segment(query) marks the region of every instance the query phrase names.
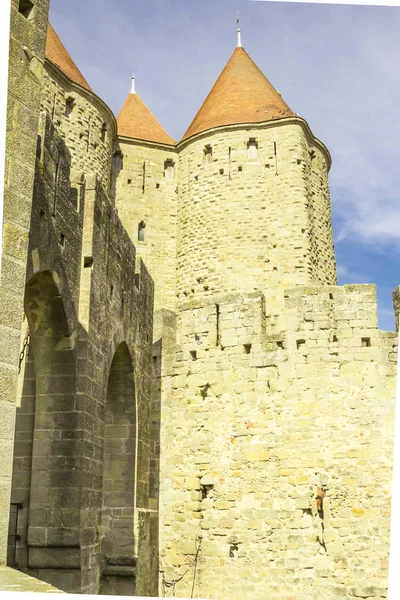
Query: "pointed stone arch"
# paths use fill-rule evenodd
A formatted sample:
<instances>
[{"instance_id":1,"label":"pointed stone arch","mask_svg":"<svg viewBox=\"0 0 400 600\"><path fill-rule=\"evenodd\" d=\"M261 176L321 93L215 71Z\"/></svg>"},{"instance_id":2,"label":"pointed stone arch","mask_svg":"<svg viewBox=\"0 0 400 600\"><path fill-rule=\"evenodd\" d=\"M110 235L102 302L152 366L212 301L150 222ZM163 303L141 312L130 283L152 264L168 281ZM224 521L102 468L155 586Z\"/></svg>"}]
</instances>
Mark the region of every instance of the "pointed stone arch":
<instances>
[{"instance_id":1,"label":"pointed stone arch","mask_svg":"<svg viewBox=\"0 0 400 600\"><path fill-rule=\"evenodd\" d=\"M75 383L76 379L75 364L74 337L70 330L57 275L49 271L42 271L35 274L26 284L24 306L30 334L30 349L23 390L21 406L17 411L12 500L23 504L21 526L23 530L20 548L21 563L20 567L24 570L34 569L42 580L53 580L56 570L68 568L75 572L78 586L80 563L80 522L79 513L81 478L80 458L83 433L80 414L76 406ZM22 463L25 467L23 482L19 468Z\"/></svg>"},{"instance_id":2,"label":"pointed stone arch","mask_svg":"<svg viewBox=\"0 0 400 600\"><path fill-rule=\"evenodd\" d=\"M102 556L102 593L125 594L133 595L134 591L135 573L135 548L137 544L134 533L134 519L136 504L137 421L137 409L133 363L127 344L123 341L117 346L111 363L108 380L105 411L104 436L103 485L101 558ZM113 345L120 335L113 340Z\"/></svg>"}]
</instances>

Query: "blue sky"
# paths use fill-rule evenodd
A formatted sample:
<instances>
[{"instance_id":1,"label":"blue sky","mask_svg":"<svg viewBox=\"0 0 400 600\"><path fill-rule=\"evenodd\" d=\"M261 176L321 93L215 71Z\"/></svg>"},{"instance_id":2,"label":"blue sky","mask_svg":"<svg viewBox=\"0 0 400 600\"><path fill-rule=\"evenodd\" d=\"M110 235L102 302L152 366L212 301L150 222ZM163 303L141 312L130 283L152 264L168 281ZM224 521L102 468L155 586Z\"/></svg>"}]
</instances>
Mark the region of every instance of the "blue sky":
<instances>
[{"instance_id":1,"label":"blue sky","mask_svg":"<svg viewBox=\"0 0 400 600\"><path fill-rule=\"evenodd\" d=\"M340 283L376 283L381 329L394 329L391 292L400 282L400 176L398 142L400 138L400 122L396 109L400 101L400 7L383 7L255 2L247 0L86 0L51 0L50 20L70 53L93 89L117 115L129 91L131 74L135 73L137 91L171 136L180 139L236 46L236 12L240 11L243 45L292 109L307 120L314 134L328 146L333 160L330 177L334 235Z\"/></svg>"}]
</instances>

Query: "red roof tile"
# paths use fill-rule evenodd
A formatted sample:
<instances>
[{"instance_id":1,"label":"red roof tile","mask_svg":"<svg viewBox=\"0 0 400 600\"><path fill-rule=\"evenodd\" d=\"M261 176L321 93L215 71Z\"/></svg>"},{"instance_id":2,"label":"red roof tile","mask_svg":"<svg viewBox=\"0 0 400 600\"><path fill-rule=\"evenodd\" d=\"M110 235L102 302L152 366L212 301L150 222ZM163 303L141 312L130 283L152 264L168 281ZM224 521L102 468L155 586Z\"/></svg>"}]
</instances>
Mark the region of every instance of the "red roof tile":
<instances>
[{"instance_id":1,"label":"red roof tile","mask_svg":"<svg viewBox=\"0 0 400 600\"><path fill-rule=\"evenodd\" d=\"M127 98L122 108L117 120L118 130L118 135L148 141L171 145L175 145L175 140L170 136L166 132L148 108L137 94L130 93Z\"/></svg>"},{"instance_id":2,"label":"red roof tile","mask_svg":"<svg viewBox=\"0 0 400 600\"><path fill-rule=\"evenodd\" d=\"M69 79L90 91L92 91L89 85L67 51L50 23L48 25L46 46L45 57L62 71Z\"/></svg>"},{"instance_id":3,"label":"red roof tile","mask_svg":"<svg viewBox=\"0 0 400 600\"><path fill-rule=\"evenodd\" d=\"M183 137L182 141L196 134L219 126L246 123L256 123L273 120L289 116L294 114L265 76L242 47L237 47L234 52L194 119Z\"/></svg>"}]
</instances>

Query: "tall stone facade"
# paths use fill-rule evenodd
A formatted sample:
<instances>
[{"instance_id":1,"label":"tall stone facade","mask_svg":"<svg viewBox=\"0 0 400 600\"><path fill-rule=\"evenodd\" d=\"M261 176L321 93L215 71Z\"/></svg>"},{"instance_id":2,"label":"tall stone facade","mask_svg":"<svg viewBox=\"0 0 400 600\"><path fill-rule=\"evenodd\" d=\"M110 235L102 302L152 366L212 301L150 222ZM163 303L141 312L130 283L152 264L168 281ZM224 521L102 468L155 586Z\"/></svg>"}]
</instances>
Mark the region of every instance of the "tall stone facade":
<instances>
[{"instance_id":1,"label":"tall stone facade","mask_svg":"<svg viewBox=\"0 0 400 600\"><path fill-rule=\"evenodd\" d=\"M5 178L4 192L3 243L0 289L0 390L0 567L6 563L13 447L13 436L15 420L15 400L17 384L17 372L23 310L23 303L35 164L36 142L39 117L40 100L49 6L49 0L35 0L34 6L29 7L29 2L25 7L17 0L11 0L10 54L8 88Z\"/></svg>"},{"instance_id":2,"label":"tall stone facade","mask_svg":"<svg viewBox=\"0 0 400 600\"><path fill-rule=\"evenodd\" d=\"M294 114L239 44L182 140L177 143L165 132L135 91L135 82L117 119L90 87L50 25L48 31L46 2L13 1L11 68L26 69L11 78L5 220L4 311L1 324L9 342L1 344L4 410L1 419L4 510L0 515L0 544L4 564L9 524L8 564L68 592L231 598L386 598L398 334L378 330L375 288L370 285L337 286L328 183L330 152L313 134L305 120ZM30 112L19 110L24 91L17 77L32 83ZM13 163L26 175L26 186L18 188ZM393 294L397 327L400 309L399 288ZM21 224L10 206L25 206ZM19 64L23 52L30 62Z\"/></svg>"},{"instance_id":3,"label":"tall stone facade","mask_svg":"<svg viewBox=\"0 0 400 600\"><path fill-rule=\"evenodd\" d=\"M12 40L10 58L10 80L3 286L4 291L2 319L15 319L15 354L10 345L10 322L3 322L8 341L0 347L10 364L11 377L3 380L6 405L1 417L1 431L9 440L1 445L4 489L11 497L2 497L2 563L25 572L25 579L10 568L0 572L0 583L29 591L59 588L66 592L141 595L158 595L158 514L150 505L151 363L154 299L154 284L109 199L112 155L117 126L112 112L90 89L50 25L47 31L47 3L19 1L12 8ZM50 583L49 587L39 587L34 578ZM26 231L17 219L25 219ZM37 46L41 51L41 60L36 57ZM16 423L12 420L16 405Z\"/></svg>"}]
</instances>

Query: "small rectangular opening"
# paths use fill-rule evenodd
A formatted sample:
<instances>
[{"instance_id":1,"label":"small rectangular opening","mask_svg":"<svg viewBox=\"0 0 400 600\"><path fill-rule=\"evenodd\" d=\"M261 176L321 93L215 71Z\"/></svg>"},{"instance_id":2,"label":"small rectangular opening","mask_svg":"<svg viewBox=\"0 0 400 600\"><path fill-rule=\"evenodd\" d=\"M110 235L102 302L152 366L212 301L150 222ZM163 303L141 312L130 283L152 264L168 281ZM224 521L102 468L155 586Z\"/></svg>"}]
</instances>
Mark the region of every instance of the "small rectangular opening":
<instances>
[{"instance_id":1,"label":"small rectangular opening","mask_svg":"<svg viewBox=\"0 0 400 600\"><path fill-rule=\"evenodd\" d=\"M363 337L362 339L361 337L362 346L365 347L370 347L371 345L371 341L369 337Z\"/></svg>"},{"instance_id":2,"label":"small rectangular opening","mask_svg":"<svg viewBox=\"0 0 400 600\"><path fill-rule=\"evenodd\" d=\"M129 184L133 183L132 182L132 179L128 179L127 182Z\"/></svg>"},{"instance_id":3,"label":"small rectangular opening","mask_svg":"<svg viewBox=\"0 0 400 600\"><path fill-rule=\"evenodd\" d=\"M279 349L284 349L284 342L282 341L277 341L276 344Z\"/></svg>"},{"instance_id":4,"label":"small rectangular opening","mask_svg":"<svg viewBox=\"0 0 400 600\"><path fill-rule=\"evenodd\" d=\"M219 172L222 176L224 174L224 170L222 167L220 170L219 168Z\"/></svg>"},{"instance_id":5,"label":"small rectangular opening","mask_svg":"<svg viewBox=\"0 0 400 600\"><path fill-rule=\"evenodd\" d=\"M20 0L19 3L19 13L23 15L24 17L28 19L32 18L34 5L32 1L30 0Z\"/></svg>"},{"instance_id":6,"label":"small rectangular opening","mask_svg":"<svg viewBox=\"0 0 400 600\"><path fill-rule=\"evenodd\" d=\"M195 351L190 351L190 353L192 360L197 360L197 352Z\"/></svg>"},{"instance_id":7,"label":"small rectangular opening","mask_svg":"<svg viewBox=\"0 0 400 600\"><path fill-rule=\"evenodd\" d=\"M250 354L252 346L251 344L244 344L244 350L245 354Z\"/></svg>"},{"instance_id":8,"label":"small rectangular opening","mask_svg":"<svg viewBox=\"0 0 400 600\"><path fill-rule=\"evenodd\" d=\"M238 166L238 172L242 172L242 166Z\"/></svg>"},{"instance_id":9,"label":"small rectangular opening","mask_svg":"<svg viewBox=\"0 0 400 600\"><path fill-rule=\"evenodd\" d=\"M65 235L62 233L61 232L60 239L60 244L63 248L65 245Z\"/></svg>"},{"instance_id":10,"label":"small rectangular opening","mask_svg":"<svg viewBox=\"0 0 400 600\"><path fill-rule=\"evenodd\" d=\"M304 339L299 339L297 340L296 341L297 349L299 349L303 346L304 346L306 342L305 341Z\"/></svg>"},{"instance_id":11,"label":"small rectangular opening","mask_svg":"<svg viewBox=\"0 0 400 600\"><path fill-rule=\"evenodd\" d=\"M142 241L143 243L145 240L145 225L144 221L141 221L138 225L138 241Z\"/></svg>"},{"instance_id":12,"label":"small rectangular opening","mask_svg":"<svg viewBox=\"0 0 400 600\"><path fill-rule=\"evenodd\" d=\"M73 98L70 97L66 99L65 106L65 115L68 119L69 118L72 112L74 107L74 103L75 103Z\"/></svg>"},{"instance_id":13,"label":"small rectangular opening","mask_svg":"<svg viewBox=\"0 0 400 600\"><path fill-rule=\"evenodd\" d=\"M212 148L210 145L206 145L203 151L203 161L205 164L209 164L213 162L213 155Z\"/></svg>"},{"instance_id":14,"label":"small rectangular opening","mask_svg":"<svg viewBox=\"0 0 400 600\"><path fill-rule=\"evenodd\" d=\"M107 127L105 123L103 123L101 131L101 141L104 143L106 139L107 129Z\"/></svg>"},{"instance_id":15,"label":"small rectangular opening","mask_svg":"<svg viewBox=\"0 0 400 600\"><path fill-rule=\"evenodd\" d=\"M89 268L93 266L93 257L89 256L85 257L84 258L84 268Z\"/></svg>"},{"instance_id":16,"label":"small rectangular opening","mask_svg":"<svg viewBox=\"0 0 400 600\"><path fill-rule=\"evenodd\" d=\"M201 490L202 500L206 499L211 491L212 491L214 487L213 484L201 484Z\"/></svg>"}]
</instances>

